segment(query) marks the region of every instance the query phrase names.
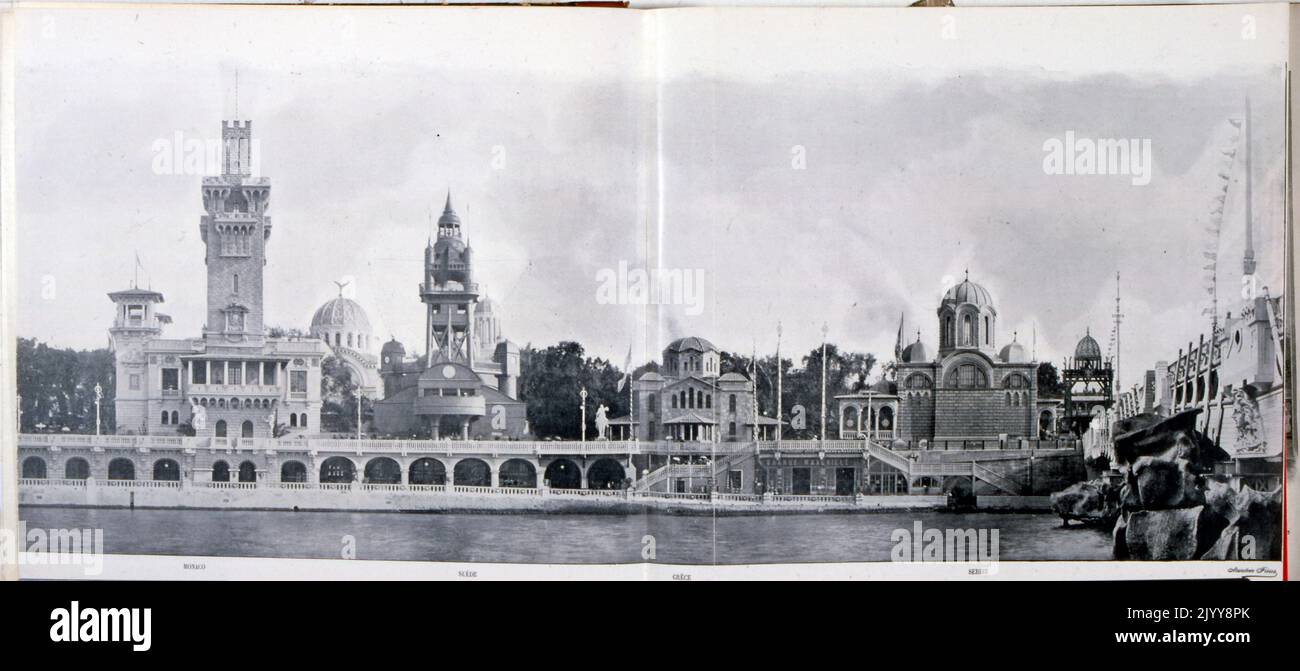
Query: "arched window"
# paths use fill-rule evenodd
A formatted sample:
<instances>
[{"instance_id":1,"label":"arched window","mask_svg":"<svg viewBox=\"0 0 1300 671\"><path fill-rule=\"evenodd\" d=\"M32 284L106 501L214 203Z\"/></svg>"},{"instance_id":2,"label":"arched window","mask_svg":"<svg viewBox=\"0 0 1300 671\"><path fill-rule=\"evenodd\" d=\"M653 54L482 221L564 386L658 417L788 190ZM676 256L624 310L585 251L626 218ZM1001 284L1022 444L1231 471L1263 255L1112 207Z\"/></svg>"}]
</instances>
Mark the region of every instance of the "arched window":
<instances>
[{"instance_id":1,"label":"arched window","mask_svg":"<svg viewBox=\"0 0 1300 671\"><path fill-rule=\"evenodd\" d=\"M649 393L647 399L647 403L650 415L657 413L657 399L655 393Z\"/></svg>"},{"instance_id":2,"label":"arched window","mask_svg":"<svg viewBox=\"0 0 1300 671\"><path fill-rule=\"evenodd\" d=\"M341 346L342 342L342 336L341 332L335 332L335 346Z\"/></svg>"},{"instance_id":3,"label":"arched window","mask_svg":"<svg viewBox=\"0 0 1300 671\"><path fill-rule=\"evenodd\" d=\"M942 339L943 339L945 345L950 346L953 344L955 336L954 333L954 326L952 316L945 317Z\"/></svg>"},{"instance_id":4,"label":"arched window","mask_svg":"<svg viewBox=\"0 0 1300 671\"><path fill-rule=\"evenodd\" d=\"M975 327L970 315L968 314L963 316L963 339L961 344L966 345L971 345L976 343L974 329Z\"/></svg>"},{"instance_id":5,"label":"arched window","mask_svg":"<svg viewBox=\"0 0 1300 671\"><path fill-rule=\"evenodd\" d=\"M22 473L21 477L25 479L43 479L47 478L47 469L45 461L40 457L33 456L25 458L22 464Z\"/></svg>"},{"instance_id":6,"label":"arched window","mask_svg":"<svg viewBox=\"0 0 1300 671\"><path fill-rule=\"evenodd\" d=\"M290 413L290 428L297 428L297 413Z\"/></svg>"},{"instance_id":7,"label":"arched window","mask_svg":"<svg viewBox=\"0 0 1300 671\"><path fill-rule=\"evenodd\" d=\"M225 420L218 420L215 426L215 435L222 438L227 437L227 425Z\"/></svg>"},{"instance_id":8,"label":"arched window","mask_svg":"<svg viewBox=\"0 0 1300 671\"><path fill-rule=\"evenodd\" d=\"M171 424L175 425L179 424L179 418L178 411L173 410L171 413L170 421L171 419Z\"/></svg>"},{"instance_id":9,"label":"arched window","mask_svg":"<svg viewBox=\"0 0 1300 671\"><path fill-rule=\"evenodd\" d=\"M737 398L736 394L730 394L728 403L729 407L729 412L735 413L737 409Z\"/></svg>"},{"instance_id":10,"label":"arched window","mask_svg":"<svg viewBox=\"0 0 1300 671\"><path fill-rule=\"evenodd\" d=\"M710 394L705 396L705 409L712 409L712 394Z\"/></svg>"},{"instance_id":11,"label":"arched window","mask_svg":"<svg viewBox=\"0 0 1300 671\"><path fill-rule=\"evenodd\" d=\"M308 417L306 413L301 413L299 423L300 428L308 428Z\"/></svg>"},{"instance_id":12,"label":"arched window","mask_svg":"<svg viewBox=\"0 0 1300 671\"><path fill-rule=\"evenodd\" d=\"M228 463L224 461L218 461L213 464L212 471L212 482L230 482L230 469Z\"/></svg>"},{"instance_id":13,"label":"arched window","mask_svg":"<svg viewBox=\"0 0 1300 671\"><path fill-rule=\"evenodd\" d=\"M990 320L988 316L985 316L983 324L984 330L984 342L986 345L990 344Z\"/></svg>"},{"instance_id":14,"label":"arched window","mask_svg":"<svg viewBox=\"0 0 1300 671\"><path fill-rule=\"evenodd\" d=\"M170 415L167 411L163 410L161 414L161 424L166 425L169 423Z\"/></svg>"},{"instance_id":15,"label":"arched window","mask_svg":"<svg viewBox=\"0 0 1300 671\"><path fill-rule=\"evenodd\" d=\"M65 473L64 477L67 479L75 479L84 480L89 478L89 463L83 458L75 457L68 460L65 464Z\"/></svg>"},{"instance_id":16,"label":"arched window","mask_svg":"<svg viewBox=\"0 0 1300 671\"><path fill-rule=\"evenodd\" d=\"M347 346L349 347L353 347L353 334L349 332L347 335Z\"/></svg>"},{"instance_id":17,"label":"arched window","mask_svg":"<svg viewBox=\"0 0 1300 671\"><path fill-rule=\"evenodd\" d=\"M241 437L248 438L252 438L254 433L254 426L251 420L245 420L241 426Z\"/></svg>"},{"instance_id":18,"label":"arched window","mask_svg":"<svg viewBox=\"0 0 1300 671\"><path fill-rule=\"evenodd\" d=\"M678 396L675 394L670 397L670 405L672 409L678 409ZM653 399L653 395L651 398Z\"/></svg>"}]
</instances>

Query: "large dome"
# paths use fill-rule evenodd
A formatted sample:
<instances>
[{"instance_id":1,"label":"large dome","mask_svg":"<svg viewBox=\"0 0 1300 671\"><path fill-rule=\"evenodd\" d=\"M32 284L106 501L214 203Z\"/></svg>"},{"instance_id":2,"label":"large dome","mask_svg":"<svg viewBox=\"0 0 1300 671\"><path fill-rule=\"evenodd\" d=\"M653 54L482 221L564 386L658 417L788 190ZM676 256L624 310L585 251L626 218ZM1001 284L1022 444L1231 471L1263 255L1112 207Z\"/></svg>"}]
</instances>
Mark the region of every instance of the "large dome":
<instances>
[{"instance_id":1,"label":"large dome","mask_svg":"<svg viewBox=\"0 0 1300 671\"><path fill-rule=\"evenodd\" d=\"M332 347L344 347L363 352L369 352L371 347L371 326L365 311L356 301L340 296L325 303L315 313L311 321L310 334L323 340Z\"/></svg>"},{"instance_id":2,"label":"large dome","mask_svg":"<svg viewBox=\"0 0 1300 671\"><path fill-rule=\"evenodd\" d=\"M1088 333L1079 341L1076 347L1075 354L1075 359L1092 360L1100 361L1102 357L1100 347L1097 341Z\"/></svg>"},{"instance_id":3,"label":"large dome","mask_svg":"<svg viewBox=\"0 0 1300 671\"><path fill-rule=\"evenodd\" d=\"M998 357L1004 362L1009 363L1027 363L1029 359L1022 344L1014 341L1003 347Z\"/></svg>"},{"instance_id":4,"label":"large dome","mask_svg":"<svg viewBox=\"0 0 1300 671\"><path fill-rule=\"evenodd\" d=\"M903 362L912 363L928 362L930 358L923 343L918 339L917 341L907 346L901 353L901 358Z\"/></svg>"},{"instance_id":5,"label":"large dome","mask_svg":"<svg viewBox=\"0 0 1300 671\"><path fill-rule=\"evenodd\" d=\"M673 341L668 345L667 350L675 353L690 350L702 352L709 352L716 351L716 347L712 343L705 339L697 337L685 337Z\"/></svg>"},{"instance_id":6,"label":"large dome","mask_svg":"<svg viewBox=\"0 0 1300 671\"><path fill-rule=\"evenodd\" d=\"M950 288L946 293L943 299L944 302L963 303L969 303L981 307L993 305L993 300L990 293L983 286L966 279L964 281Z\"/></svg>"},{"instance_id":7,"label":"large dome","mask_svg":"<svg viewBox=\"0 0 1300 671\"><path fill-rule=\"evenodd\" d=\"M316 335L324 331L339 331L370 334L371 330L370 322L363 308L354 300L342 297L337 297L326 302L315 313L311 322L311 332Z\"/></svg>"}]
</instances>

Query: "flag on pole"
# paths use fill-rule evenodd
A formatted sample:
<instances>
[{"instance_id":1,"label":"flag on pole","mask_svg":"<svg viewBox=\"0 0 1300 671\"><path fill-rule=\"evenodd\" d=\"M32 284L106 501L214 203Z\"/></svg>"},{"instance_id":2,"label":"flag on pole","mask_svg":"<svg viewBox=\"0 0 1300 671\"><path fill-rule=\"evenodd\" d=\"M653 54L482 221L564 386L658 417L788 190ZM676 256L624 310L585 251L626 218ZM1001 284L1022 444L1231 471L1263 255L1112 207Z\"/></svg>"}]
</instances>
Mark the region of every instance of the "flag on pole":
<instances>
[{"instance_id":1,"label":"flag on pole","mask_svg":"<svg viewBox=\"0 0 1300 671\"><path fill-rule=\"evenodd\" d=\"M902 350L903 350L904 313L900 311L900 319L894 351L895 359L901 359Z\"/></svg>"},{"instance_id":2,"label":"flag on pole","mask_svg":"<svg viewBox=\"0 0 1300 671\"><path fill-rule=\"evenodd\" d=\"M632 373L631 367L632 361L632 346L630 344L624 364L624 374L619 383L618 387L618 391L621 392L626 384L630 381Z\"/></svg>"}]
</instances>

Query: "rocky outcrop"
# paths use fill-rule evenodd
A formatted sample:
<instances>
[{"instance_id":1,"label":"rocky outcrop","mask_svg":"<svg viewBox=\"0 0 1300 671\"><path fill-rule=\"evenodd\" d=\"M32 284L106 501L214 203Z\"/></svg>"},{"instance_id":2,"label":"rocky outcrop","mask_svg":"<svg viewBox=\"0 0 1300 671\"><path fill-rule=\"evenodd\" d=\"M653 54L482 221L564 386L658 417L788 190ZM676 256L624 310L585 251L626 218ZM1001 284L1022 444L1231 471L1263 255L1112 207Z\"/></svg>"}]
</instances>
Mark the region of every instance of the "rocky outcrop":
<instances>
[{"instance_id":1,"label":"rocky outcrop","mask_svg":"<svg viewBox=\"0 0 1300 671\"><path fill-rule=\"evenodd\" d=\"M1230 457L1195 429L1196 409L1167 418L1143 414L1116 425L1115 461L1125 474L1117 493L1117 517L1113 531L1113 554L1116 559L1159 560L1229 559L1280 559L1281 488L1268 495L1245 487L1239 492L1232 490L1225 478L1212 475L1214 464ZM1064 518L1106 510L1104 492L1095 482L1077 484L1052 496L1054 509Z\"/></svg>"}]
</instances>

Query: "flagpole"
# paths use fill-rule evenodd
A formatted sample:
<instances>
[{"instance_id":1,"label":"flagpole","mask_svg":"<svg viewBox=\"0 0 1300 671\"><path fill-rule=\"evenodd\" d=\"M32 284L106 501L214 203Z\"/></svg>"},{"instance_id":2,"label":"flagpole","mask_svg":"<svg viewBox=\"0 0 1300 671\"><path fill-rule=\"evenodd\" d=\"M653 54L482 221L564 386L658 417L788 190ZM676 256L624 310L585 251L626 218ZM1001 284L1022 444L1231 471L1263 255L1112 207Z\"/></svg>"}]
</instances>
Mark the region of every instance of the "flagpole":
<instances>
[{"instance_id":1,"label":"flagpole","mask_svg":"<svg viewBox=\"0 0 1300 671\"><path fill-rule=\"evenodd\" d=\"M782 369L783 368L780 353L780 346L782 331L781 323L778 320L776 354L778 371L777 400L777 416L778 424L776 430L776 437L778 445L782 439L783 428Z\"/></svg>"},{"instance_id":2,"label":"flagpole","mask_svg":"<svg viewBox=\"0 0 1300 671\"><path fill-rule=\"evenodd\" d=\"M826 417L826 384L827 364L826 360L828 325L824 323L822 331L823 338L821 362L822 366L821 385L821 404L819 420L819 440L824 442L826 433L825 429Z\"/></svg>"}]
</instances>

